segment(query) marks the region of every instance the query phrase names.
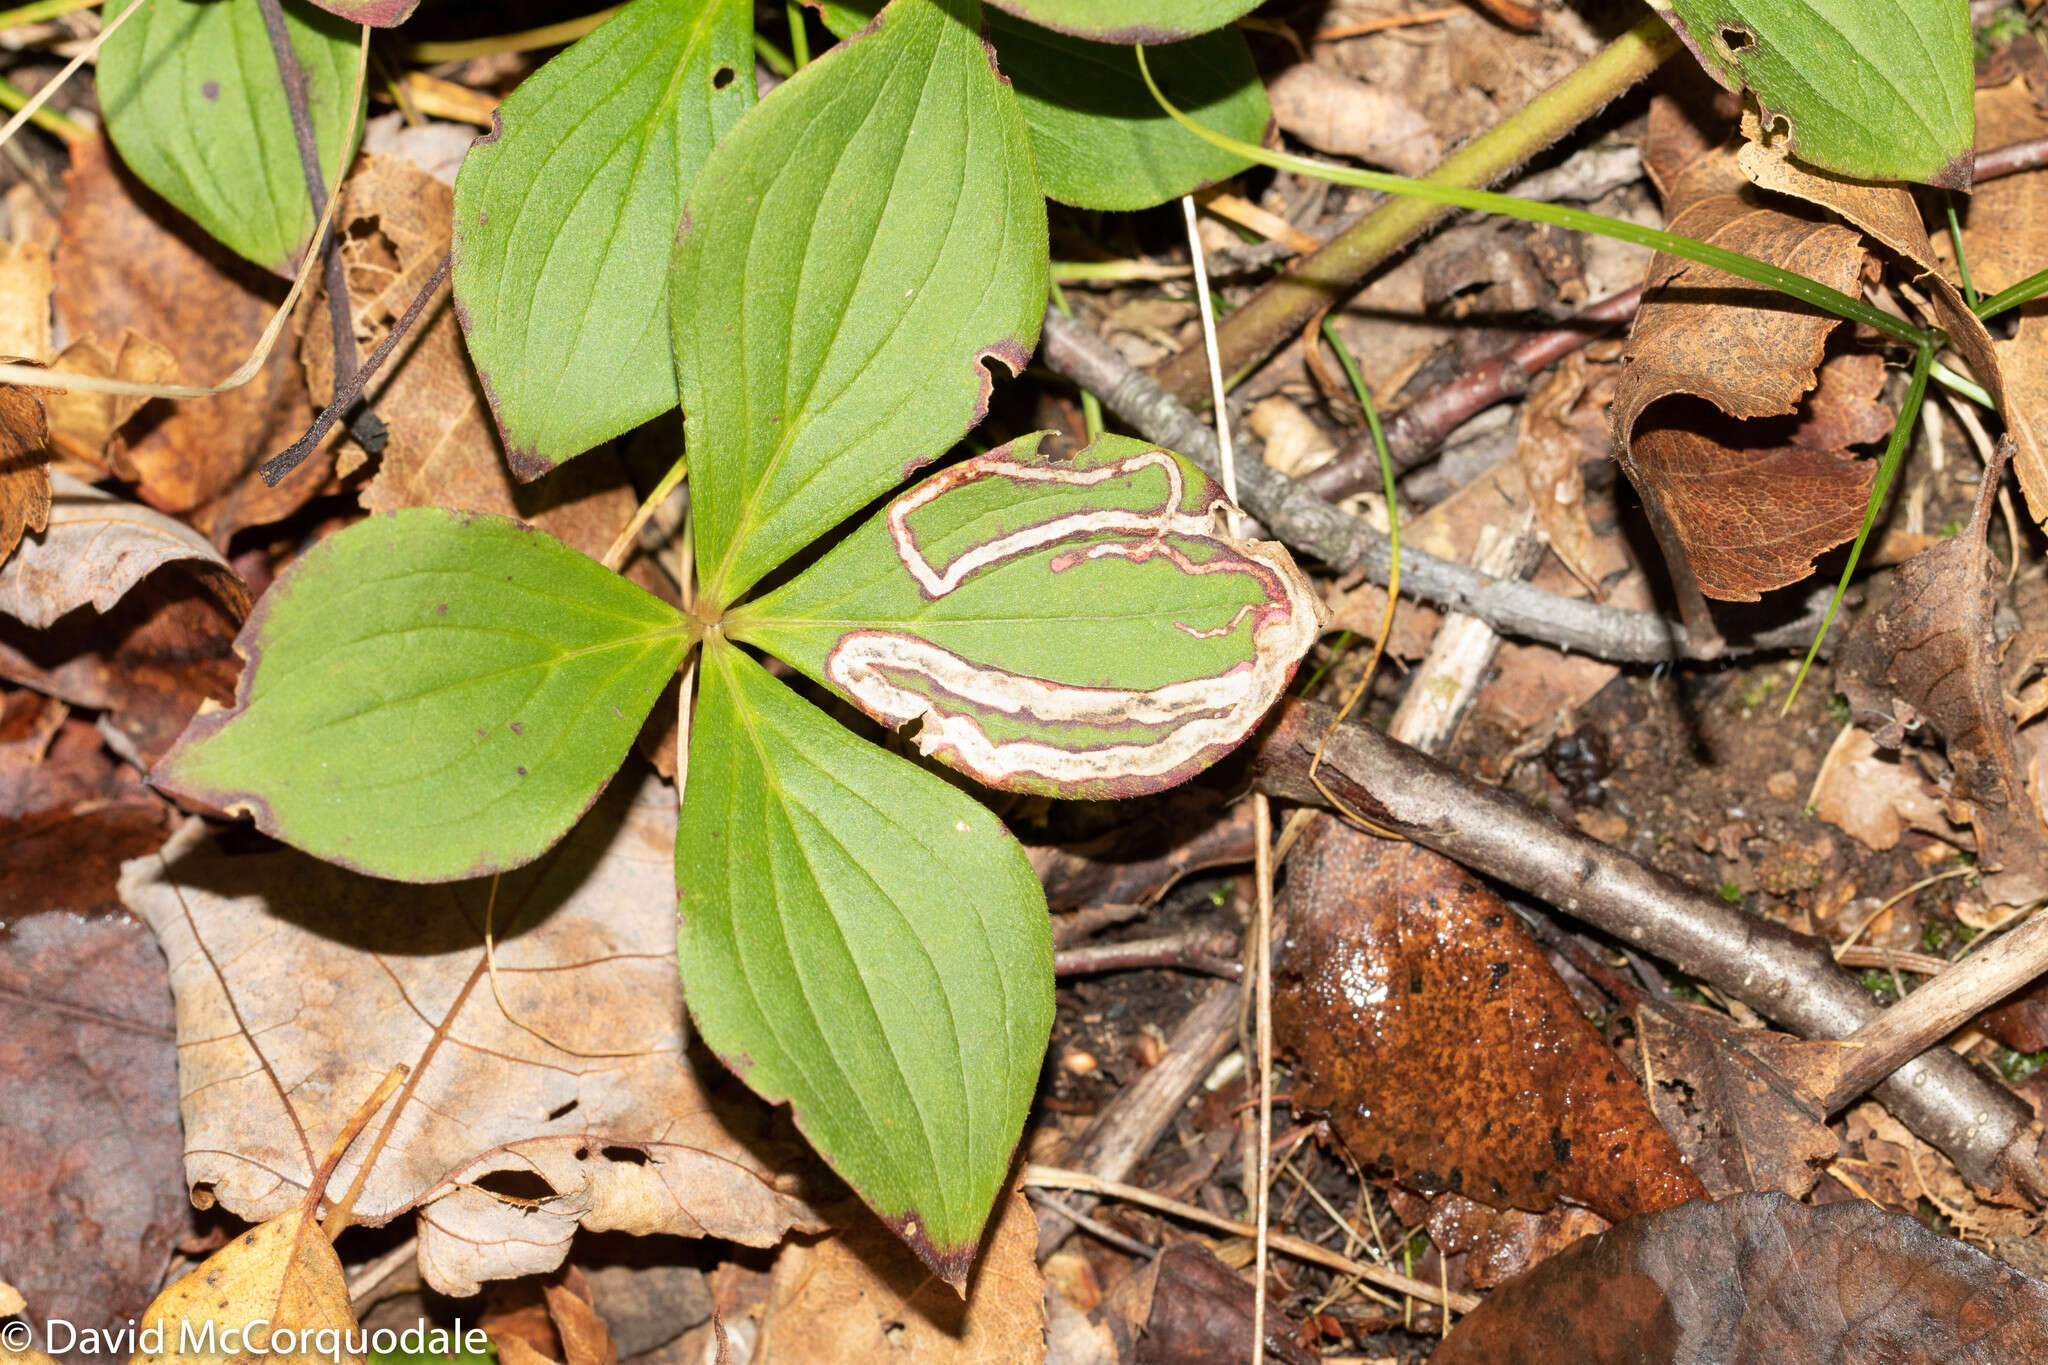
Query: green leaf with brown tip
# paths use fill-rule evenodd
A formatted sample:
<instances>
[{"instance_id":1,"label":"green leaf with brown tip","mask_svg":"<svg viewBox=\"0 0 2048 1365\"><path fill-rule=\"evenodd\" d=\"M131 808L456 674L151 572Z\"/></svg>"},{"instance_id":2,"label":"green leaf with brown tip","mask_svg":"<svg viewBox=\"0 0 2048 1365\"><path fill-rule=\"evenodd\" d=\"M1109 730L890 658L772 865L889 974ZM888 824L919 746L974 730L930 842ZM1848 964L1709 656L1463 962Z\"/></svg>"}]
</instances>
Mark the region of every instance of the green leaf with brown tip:
<instances>
[{"instance_id":1,"label":"green leaf with brown tip","mask_svg":"<svg viewBox=\"0 0 2048 1365\"><path fill-rule=\"evenodd\" d=\"M316 225L285 90L256 0L144 0L143 7L111 36L101 50L96 87L107 130L122 159L140 179L224 245L262 267L289 276L294 272ZM355 155L352 141L343 154L342 137L357 113L352 106L360 29L301 0L284 0L285 23L307 83L309 106L326 186L336 184L338 166ZM102 9L109 19L127 7L127 0L113 0Z\"/></svg>"},{"instance_id":2,"label":"green leaf with brown tip","mask_svg":"<svg viewBox=\"0 0 2048 1365\"><path fill-rule=\"evenodd\" d=\"M1650 0L1713 77L1730 90L1754 92L1767 126L1782 120L1794 155L1814 167L1859 179L1918 181L1967 189L1973 174L1974 74L1969 7L1958 0Z\"/></svg>"},{"instance_id":3,"label":"green leaf with brown tip","mask_svg":"<svg viewBox=\"0 0 2048 1365\"><path fill-rule=\"evenodd\" d=\"M465 158L456 183L453 279L458 314L516 472L529 478L676 406L678 396L667 323L666 283L669 258L685 200L715 142L755 103L751 8L746 0L635 0L593 32L548 62L505 100L493 135L478 142Z\"/></svg>"},{"instance_id":4,"label":"green leaf with brown tip","mask_svg":"<svg viewBox=\"0 0 2048 1365\"><path fill-rule=\"evenodd\" d=\"M945 1279L962 1286L989 1210L1007 1175L1039 1075L1053 1013L1051 935L1042 890L1021 848L986 809L939 778L849 733L737 649L713 638L705 653L677 851L681 964L690 1010L706 1042L764 1098L790 1102L796 1123L826 1160Z\"/></svg>"},{"instance_id":5,"label":"green leaf with brown tip","mask_svg":"<svg viewBox=\"0 0 2048 1365\"><path fill-rule=\"evenodd\" d=\"M1250 13L1262 0L991 0L997 6L1019 17L1054 30L1100 42L1127 44L1168 44L1211 31Z\"/></svg>"},{"instance_id":6,"label":"green leaf with brown tip","mask_svg":"<svg viewBox=\"0 0 2048 1365\"><path fill-rule=\"evenodd\" d=\"M509 518L410 508L369 519L321 540L271 587L237 641L247 661L234 708L198 717L151 775L158 787L218 808L249 812L263 830L312 854L370 874L408 881L447 881L515 867L539 855L565 833L609 781L685 649L683 622L673 608L554 539Z\"/></svg>"},{"instance_id":7,"label":"green leaf with brown tip","mask_svg":"<svg viewBox=\"0 0 2048 1365\"><path fill-rule=\"evenodd\" d=\"M1277 699L1320 627L1320 605L1309 583L1279 544L1231 541L1217 527L1224 499L1215 483L1179 455L1123 437L1105 436L1068 462L1043 456L1033 436L951 467L909 489L789 584L733 612L728 633L786 659L892 728L922 721L916 737L924 751L991 786L1060 796L1121 797L1157 791L1186 779L1239 744Z\"/></svg>"},{"instance_id":8,"label":"green leaf with brown tip","mask_svg":"<svg viewBox=\"0 0 2048 1365\"><path fill-rule=\"evenodd\" d=\"M1035 343L1047 295L1047 223L1022 114L982 40L976 0L894 0L867 32L828 51L755 107L712 152L692 194L671 272L674 347L687 426L698 565L709 604L726 607L769 571L957 441L985 412L991 359L1019 372Z\"/></svg>"}]
</instances>

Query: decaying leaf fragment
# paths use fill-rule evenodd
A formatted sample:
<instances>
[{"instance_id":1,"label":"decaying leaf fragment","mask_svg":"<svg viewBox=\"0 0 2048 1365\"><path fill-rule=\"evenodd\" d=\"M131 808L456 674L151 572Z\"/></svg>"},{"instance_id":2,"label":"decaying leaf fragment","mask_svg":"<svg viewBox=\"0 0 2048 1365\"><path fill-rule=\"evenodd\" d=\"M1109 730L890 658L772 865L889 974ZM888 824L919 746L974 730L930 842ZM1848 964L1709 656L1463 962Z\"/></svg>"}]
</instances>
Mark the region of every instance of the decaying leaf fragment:
<instances>
[{"instance_id":1,"label":"decaying leaf fragment","mask_svg":"<svg viewBox=\"0 0 2048 1365\"><path fill-rule=\"evenodd\" d=\"M318 1225L309 1221L300 1207L239 1235L163 1292L138 1321L139 1329L160 1329L158 1343L137 1351L132 1365L258 1365L266 1361L292 1365L363 1365L365 1355L348 1347L357 1326L340 1260Z\"/></svg>"},{"instance_id":2,"label":"decaying leaf fragment","mask_svg":"<svg viewBox=\"0 0 2048 1365\"><path fill-rule=\"evenodd\" d=\"M1859 1200L1811 1207L1777 1194L1733 1196L1716 1203L1698 1202L1641 1216L1567 1249L1494 1294L1456 1327L1431 1360L1449 1365L1489 1362L1570 1362L1574 1365L1664 1365L1708 1361L1883 1361L1893 1365L1996 1365L2048 1357L2048 1288L1952 1237Z\"/></svg>"},{"instance_id":3,"label":"decaying leaf fragment","mask_svg":"<svg viewBox=\"0 0 2048 1365\"><path fill-rule=\"evenodd\" d=\"M1986 889L2001 904L2024 904L2048 894L2048 829L2032 796L2005 698L1993 622L1996 564L1985 541L1986 525L2005 463L2001 458L1986 472L1969 526L1957 535L1913 557L1895 571L1891 596L1882 608L1865 616L1848 634L1837 657L1837 683L1859 714L1892 715L1898 701L1911 706L1943 740L1955 775L1949 797L1966 808L1977 835L1979 866L1996 874Z\"/></svg>"},{"instance_id":4,"label":"decaying leaf fragment","mask_svg":"<svg viewBox=\"0 0 2048 1365\"><path fill-rule=\"evenodd\" d=\"M43 532L47 527L51 504L51 486L47 452L48 430L43 406L36 394L14 385L0 385L0 564L5 562L28 532Z\"/></svg>"},{"instance_id":5,"label":"decaying leaf fragment","mask_svg":"<svg viewBox=\"0 0 2048 1365\"><path fill-rule=\"evenodd\" d=\"M417 1207L423 1276L442 1293L474 1294L483 1280L552 1270L579 1225L644 1234L716 1235L760 1246L816 1220L780 1180L755 1108L726 1109L710 1089L717 1079L687 1051L682 998L673 962L673 796L656 782L638 794L618 783L569 838L536 864L491 880L408 887L361 877L287 849L233 857L192 823L156 856L126 866L121 894L164 942L177 1003L187 1176L197 1196L252 1220L273 1217L301 1199L323 1150L396 1063L412 1073L336 1169L332 1182L346 1188L365 1159L376 1158L355 1205L356 1220L377 1225ZM495 978L483 948L487 914L497 935ZM493 1173L518 1172L509 1193Z\"/></svg>"},{"instance_id":6,"label":"decaying leaf fragment","mask_svg":"<svg viewBox=\"0 0 2048 1365\"><path fill-rule=\"evenodd\" d=\"M1294 1104L1322 1111L1355 1157L1430 1195L1447 1189L1487 1203L1542 1211L1565 1197L1614 1220L1702 1197L1705 1192L1649 1109L1637 1084L1575 1004L1568 989L1501 900L1453 862L1418 846L1384 841L1324 818L1289 858L1289 930L1276 969L1274 1025L1277 1047L1296 1058Z\"/></svg>"},{"instance_id":7,"label":"decaying leaf fragment","mask_svg":"<svg viewBox=\"0 0 2048 1365\"><path fill-rule=\"evenodd\" d=\"M1013 1189L1001 1195L964 1296L936 1277L882 1223L862 1209L847 1208L844 1232L815 1243L793 1240L777 1256L754 1360L760 1365L860 1365L883 1360L920 1365L1033 1365L1045 1359L1044 1280L1034 1260L1038 1224L1025 1198Z\"/></svg>"}]
</instances>

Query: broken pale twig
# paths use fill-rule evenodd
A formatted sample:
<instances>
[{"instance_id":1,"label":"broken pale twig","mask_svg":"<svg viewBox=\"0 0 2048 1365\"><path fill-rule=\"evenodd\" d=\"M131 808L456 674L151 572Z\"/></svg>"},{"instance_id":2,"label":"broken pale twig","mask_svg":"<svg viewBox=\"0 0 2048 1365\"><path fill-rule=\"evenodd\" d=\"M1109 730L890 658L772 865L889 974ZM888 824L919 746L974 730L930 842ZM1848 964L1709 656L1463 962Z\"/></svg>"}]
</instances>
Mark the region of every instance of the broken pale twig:
<instances>
[{"instance_id":1,"label":"broken pale twig","mask_svg":"<svg viewBox=\"0 0 2048 1365\"><path fill-rule=\"evenodd\" d=\"M2048 916L2038 913L1979 953L1936 976L1842 1040L1849 1047L1837 1078L1822 1101L1831 1112L1844 1106L1906 1060L1938 1044L1943 1038L2048 970Z\"/></svg>"},{"instance_id":2,"label":"broken pale twig","mask_svg":"<svg viewBox=\"0 0 2048 1365\"><path fill-rule=\"evenodd\" d=\"M1600 928L1627 945L1652 953L1808 1038L1841 1039L1879 1015L1881 1007L1831 958L1827 945L1682 884L1615 849L1554 823L1505 793L1486 787L1367 727L1346 724L1327 743L1321 778L1376 822ZM2016 1184L2029 1191L2048 1192L2032 1134L2032 1113L2014 1094L1988 1081L1947 1049L1937 1048L1905 1062L1873 1091L1908 1128L1949 1155L1963 1174L1985 1190ZM1327 706L1286 702L1254 758L1255 782L1273 795L1322 806L1323 798L1308 778L1309 763L1334 714Z\"/></svg>"}]
</instances>

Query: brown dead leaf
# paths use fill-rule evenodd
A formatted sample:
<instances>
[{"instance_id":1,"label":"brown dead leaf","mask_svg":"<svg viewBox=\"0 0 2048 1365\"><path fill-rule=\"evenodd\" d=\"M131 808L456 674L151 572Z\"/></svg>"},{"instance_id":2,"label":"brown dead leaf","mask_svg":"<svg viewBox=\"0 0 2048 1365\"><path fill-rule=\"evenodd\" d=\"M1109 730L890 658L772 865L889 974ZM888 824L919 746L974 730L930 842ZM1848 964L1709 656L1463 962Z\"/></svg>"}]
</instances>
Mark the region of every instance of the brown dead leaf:
<instances>
[{"instance_id":1,"label":"brown dead leaf","mask_svg":"<svg viewBox=\"0 0 2048 1365\"><path fill-rule=\"evenodd\" d=\"M262 1365L363 1365L364 1355L346 1348L344 1340L357 1326L340 1260L321 1229L296 1208L237 1237L167 1289L151 1304L139 1325L162 1328L161 1344L137 1351L133 1365ZM231 1332L233 1349L223 1343Z\"/></svg>"},{"instance_id":2,"label":"brown dead leaf","mask_svg":"<svg viewBox=\"0 0 2048 1365\"><path fill-rule=\"evenodd\" d=\"M134 466L118 434L123 425L147 405L148 399L71 389L42 392L53 452L117 471L124 477L134 477ZM128 328L111 347L92 336L72 341L51 364L54 371L147 384L178 383L182 377L176 358L168 349Z\"/></svg>"},{"instance_id":3,"label":"brown dead leaf","mask_svg":"<svg viewBox=\"0 0 2048 1365\"><path fill-rule=\"evenodd\" d=\"M2017 310L2017 330L2012 339L1992 342L1988 367L1978 354L1968 353L1973 366L1995 393L2016 447L2013 467L2034 520L2048 524L2048 303L2038 300ZM2038 170L1985 183L1972 194L1964 237L1974 281L1987 294L2001 290L2038 271L2048 259L2048 209L2041 204L2048 177ZM2003 87L1976 91L1977 147L1981 149L2048 135L2048 120L2021 81Z\"/></svg>"},{"instance_id":4,"label":"brown dead leaf","mask_svg":"<svg viewBox=\"0 0 2048 1365\"><path fill-rule=\"evenodd\" d=\"M0 563L7 562L26 533L46 530L51 509L51 481L48 463L48 434L42 402L31 391L11 385L0 385Z\"/></svg>"},{"instance_id":5,"label":"brown dead leaf","mask_svg":"<svg viewBox=\"0 0 2048 1365\"><path fill-rule=\"evenodd\" d=\"M248 590L227 562L206 539L174 519L61 474L54 481L47 528L0 569L0 612L39 630L48 628L71 611L89 605L101 615L110 612L137 584L162 567L173 563L212 590L239 619L250 606ZM11 390L0 389L0 409L5 405Z\"/></svg>"},{"instance_id":6,"label":"brown dead leaf","mask_svg":"<svg viewBox=\"0 0 2048 1365\"><path fill-rule=\"evenodd\" d=\"M1320 152L1353 158L1409 176L1425 175L1441 157L1441 145L1429 120L1398 96L1345 75L1330 66L1306 61L1287 68L1267 84L1274 120L1282 130Z\"/></svg>"},{"instance_id":7,"label":"brown dead leaf","mask_svg":"<svg viewBox=\"0 0 2048 1365\"><path fill-rule=\"evenodd\" d=\"M619 1357L608 1324L594 1306L589 1282L578 1268L570 1266L542 1283L542 1291L557 1338L563 1349L563 1365L617 1365Z\"/></svg>"},{"instance_id":8,"label":"brown dead leaf","mask_svg":"<svg viewBox=\"0 0 2048 1365\"><path fill-rule=\"evenodd\" d=\"M1034 1259L1038 1225L1026 1200L1013 1189L1004 1197L974 1265L965 1299L935 1276L865 1209L845 1209L839 1234L816 1241L792 1240L778 1254L753 1359L756 1365L864 1365L885 1359L907 1365L1035 1365L1045 1359L1044 1283Z\"/></svg>"},{"instance_id":9,"label":"brown dead leaf","mask_svg":"<svg viewBox=\"0 0 2048 1365\"><path fill-rule=\"evenodd\" d=\"M497 432L462 338L450 295L443 291L370 385L368 397L391 436L375 475L362 492L362 505L372 513L419 505L513 516L531 522L592 557L601 556L638 505L616 456L606 450L584 455L530 486L517 483L506 466ZM435 270L448 247L452 226L452 189L400 157L366 157L345 187L339 219L359 342L365 354L383 339ZM324 327L309 327L303 352L314 393L329 395L333 385L332 336Z\"/></svg>"},{"instance_id":10,"label":"brown dead leaf","mask_svg":"<svg viewBox=\"0 0 2048 1365\"><path fill-rule=\"evenodd\" d=\"M0 354L41 364L50 361L53 348L51 298L56 285L50 248L38 240L0 241Z\"/></svg>"},{"instance_id":11,"label":"brown dead leaf","mask_svg":"<svg viewBox=\"0 0 2048 1365\"><path fill-rule=\"evenodd\" d=\"M321 1153L394 1064L410 1065L410 1079L339 1165L333 1183L346 1187L363 1161L375 1158L355 1206L357 1220L374 1225L418 1208L421 1273L441 1293L474 1294L482 1281L553 1270L579 1225L642 1234L713 1235L762 1246L816 1219L778 1176L763 1109L711 1093L724 1074L686 1049L683 1003L673 964L673 793L654 781L616 784L566 841L537 863L503 878L495 893L496 983L489 977L482 938L491 880L408 888L351 874L287 849L234 857L191 823L156 857L127 865L121 895L166 942L178 1005L188 1178L197 1197L254 1220L273 1216L302 1196Z\"/></svg>"},{"instance_id":12,"label":"brown dead leaf","mask_svg":"<svg viewBox=\"0 0 2048 1365\"><path fill-rule=\"evenodd\" d=\"M1948 820L1938 794L1920 771L1895 753L1881 753L1870 732L1852 725L1843 728L1823 761L1808 800L1820 818L1843 830L1875 852L1895 848L1907 828L1917 829L1953 844L1962 832Z\"/></svg>"},{"instance_id":13,"label":"brown dead leaf","mask_svg":"<svg viewBox=\"0 0 2048 1365\"><path fill-rule=\"evenodd\" d=\"M1096 1338L1107 1337L1108 1354L1095 1356L1106 1365L1121 1361L1134 1365L1245 1365L1250 1360L1255 1304L1254 1286L1199 1242L1179 1241L1167 1245L1153 1260L1125 1276L1092 1316ZM1311 1365L1321 1357L1301 1342L1302 1325L1289 1320L1269 1294L1265 1319L1265 1358L1277 1365Z\"/></svg>"},{"instance_id":14,"label":"brown dead leaf","mask_svg":"<svg viewBox=\"0 0 2048 1365\"><path fill-rule=\"evenodd\" d=\"M73 337L121 338L131 329L145 337L173 338L178 366L189 381L207 382L231 372L244 361L283 296L284 283L211 243L126 172L101 139L73 143L56 259L56 310L65 331ZM139 497L160 510L183 516L221 547L242 527L266 524L292 513L327 483L332 460L318 455L272 490L263 484L254 467L301 435L314 415L293 348L282 343L252 383L216 397L151 406L128 451L123 476L136 482Z\"/></svg>"},{"instance_id":15,"label":"brown dead leaf","mask_svg":"<svg viewBox=\"0 0 2048 1365\"><path fill-rule=\"evenodd\" d=\"M1837 684L1860 714L1891 714L1899 701L1910 705L1942 739L1955 774L1949 795L1966 807L1977 836L1979 866L1998 875L1987 880L1986 890L1997 903L2019 905L2048 894L2048 833L2018 757L2016 732L2006 707L1993 622L1998 567L1985 542L1987 522L2003 464L1996 461L1984 479L1970 524L1962 532L1895 569L1890 600L1856 622L1837 653Z\"/></svg>"},{"instance_id":16,"label":"brown dead leaf","mask_svg":"<svg viewBox=\"0 0 2048 1365\"><path fill-rule=\"evenodd\" d=\"M0 1124L0 1270L21 1290L37 1328L54 1316L94 1330L123 1326L147 1305L189 1220L183 1192L171 997L162 953L144 926L117 910L111 917L89 892L59 900L17 879L22 849L0 832L7 928L0 936ZM90 856L92 844L81 837L68 846L74 855ZM77 882L94 881L91 872L74 864Z\"/></svg>"},{"instance_id":17,"label":"brown dead leaf","mask_svg":"<svg viewBox=\"0 0 2048 1365\"><path fill-rule=\"evenodd\" d=\"M1609 1221L1584 1208L1559 1206L1538 1215L1517 1209L1494 1209L1454 1194L1444 1194L1431 1202L1427 1223L1430 1240L1445 1255L1467 1254L1463 1269L1464 1288L1491 1289L1510 1280L1581 1239L1606 1230Z\"/></svg>"},{"instance_id":18,"label":"brown dead leaf","mask_svg":"<svg viewBox=\"0 0 2048 1365\"><path fill-rule=\"evenodd\" d=\"M1650 1076L1652 1106L1712 1198L1738 1193L1780 1192L1800 1199L1812 1189L1822 1165L1840 1150L1817 1104L1780 1070L1804 1043L1797 1038L1762 1030L1737 1030L1723 1014L1696 1006L1645 1006L1637 1011L1637 1025Z\"/></svg>"},{"instance_id":19,"label":"brown dead leaf","mask_svg":"<svg viewBox=\"0 0 2048 1365\"><path fill-rule=\"evenodd\" d=\"M1816 385L1826 343L1840 320L1722 272L1661 254L1652 261L1612 411L1616 450L1670 554L1683 558L1703 594L1726 600L1749 600L1810 574L1814 556L1853 537L1861 521L1875 467L1840 448L1816 449L1794 443L1787 419ZM1748 185L1733 149L1723 147L1673 173L1666 204L1670 230L1772 262L1847 292L1856 293L1868 253L1854 230L1801 215Z\"/></svg>"},{"instance_id":20,"label":"brown dead leaf","mask_svg":"<svg viewBox=\"0 0 2048 1365\"><path fill-rule=\"evenodd\" d=\"M1647 1365L1705 1361L1883 1361L1890 1365L1990 1365L2048 1357L2048 1288L1955 1239L1858 1200L1814 1207L1775 1194L1739 1196L1647 1214L1573 1246L1494 1294L1458 1325L1432 1359L1440 1365L1501 1361L1582 1365Z\"/></svg>"},{"instance_id":21,"label":"brown dead leaf","mask_svg":"<svg viewBox=\"0 0 2048 1365\"><path fill-rule=\"evenodd\" d=\"M1293 1093L1297 1109L1323 1110L1353 1156L1430 1195L1449 1190L1491 1204L1543 1211L1565 1197L1613 1219L1701 1197L1703 1192L1629 1076L1505 904L1450 860L1413 845L1387 842L1326 818L1318 820L1289 857L1289 931L1276 972L1273 1012L1276 1047L1298 1060Z\"/></svg>"},{"instance_id":22,"label":"brown dead leaf","mask_svg":"<svg viewBox=\"0 0 2048 1365\"><path fill-rule=\"evenodd\" d=\"M100 710L110 745L144 770L166 753L205 701L228 703L233 699L242 664L232 649L241 616L222 605L214 592L173 571L149 576L106 614L77 609L41 632L0 613L0 676L75 705Z\"/></svg>"}]
</instances>

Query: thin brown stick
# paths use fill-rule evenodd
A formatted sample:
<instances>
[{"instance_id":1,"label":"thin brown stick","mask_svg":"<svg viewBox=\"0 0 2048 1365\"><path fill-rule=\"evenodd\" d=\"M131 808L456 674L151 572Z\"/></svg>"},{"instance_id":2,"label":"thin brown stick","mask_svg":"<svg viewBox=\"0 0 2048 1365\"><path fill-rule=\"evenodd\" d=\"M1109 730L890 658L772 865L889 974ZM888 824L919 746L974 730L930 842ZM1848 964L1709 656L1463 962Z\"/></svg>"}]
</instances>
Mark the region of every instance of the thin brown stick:
<instances>
[{"instance_id":1,"label":"thin brown stick","mask_svg":"<svg viewBox=\"0 0 2048 1365\"><path fill-rule=\"evenodd\" d=\"M1064 949L1055 953L1054 968L1057 977L1132 970L1159 969L1183 970L1234 980L1241 977L1242 965L1235 957L1239 945L1232 935L1208 931L1194 931L1168 936Z\"/></svg>"},{"instance_id":2,"label":"thin brown stick","mask_svg":"<svg viewBox=\"0 0 2048 1365\"><path fill-rule=\"evenodd\" d=\"M1337 25L1317 31L1310 40L1314 43L1322 43L1340 41L1395 29L1440 22L1469 12L1463 5L1455 5L1401 14L1381 16L1376 18Z\"/></svg>"},{"instance_id":3,"label":"thin brown stick","mask_svg":"<svg viewBox=\"0 0 2048 1365\"><path fill-rule=\"evenodd\" d=\"M1834 963L1825 942L1755 916L1650 868L1617 849L1555 824L1511 796L1487 787L1363 725L1344 725L1328 741L1319 775L1353 806L1389 828L1599 928L1638 950L1656 955L1807 1038L1843 1039L1882 1012L1874 999ZM2013 1186L2048 1194L2048 1181L2035 1150L2032 1113L2015 1095L1983 1078L1948 1049L1937 1047L1900 1065L1873 1092L1911 1131L1945 1152L1972 1182L1988 1190ZM1315 805L1325 804L1307 769L1335 714L1329 708L1292 700L1284 705L1254 756L1254 781L1270 794Z\"/></svg>"},{"instance_id":4,"label":"thin brown stick","mask_svg":"<svg viewBox=\"0 0 2048 1365\"><path fill-rule=\"evenodd\" d=\"M1084 1172L1028 1163L1023 1170L1023 1182L1026 1187L1083 1191L1140 1205L1240 1237L1251 1238L1255 1231L1253 1225L1133 1186ZM1451 1292L1376 1264L1362 1262L1307 1241L1277 1233L1269 1233L1268 1241L1273 1250L1364 1279L1377 1285L1461 1313L1472 1312L1481 1302L1476 1296Z\"/></svg>"}]
</instances>

